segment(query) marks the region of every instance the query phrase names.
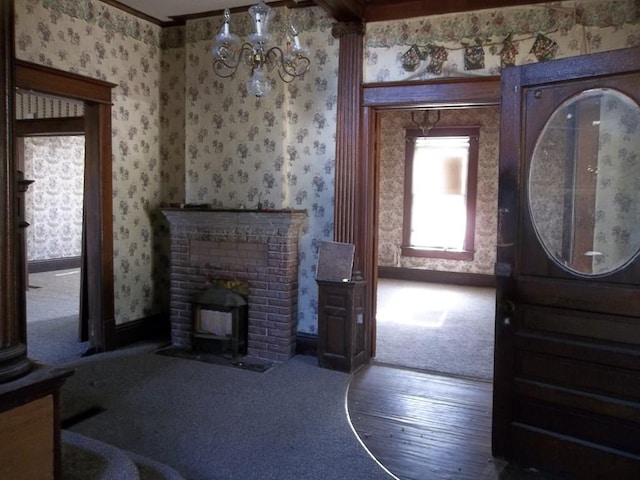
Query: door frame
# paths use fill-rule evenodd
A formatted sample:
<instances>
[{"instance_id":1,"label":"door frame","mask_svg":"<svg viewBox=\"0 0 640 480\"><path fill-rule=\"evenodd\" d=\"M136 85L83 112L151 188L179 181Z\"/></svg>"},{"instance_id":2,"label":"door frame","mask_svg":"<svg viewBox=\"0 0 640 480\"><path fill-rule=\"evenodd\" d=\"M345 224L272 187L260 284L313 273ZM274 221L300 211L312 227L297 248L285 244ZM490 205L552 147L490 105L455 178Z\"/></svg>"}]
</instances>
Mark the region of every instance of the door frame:
<instances>
[{"instance_id":1,"label":"door frame","mask_svg":"<svg viewBox=\"0 0 640 480\"><path fill-rule=\"evenodd\" d=\"M112 193L112 170L111 93L115 84L15 59L15 84L17 88L78 100L84 102L85 164L85 183L84 213L86 233L82 267L86 269L86 286L83 297L88 318L89 342L95 351L108 351L116 348L116 328L114 311Z\"/></svg>"},{"instance_id":2,"label":"door frame","mask_svg":"<svg viewBox=\"0 0 640 480\"><path fill-rule=\"evenodd\" d=\"M366 309L371 326L370 357L375 356L376 346L376 314L378 273L377 268L378 243L379 185L379 166L377 145L380 141L380 113L389 110L401 110L434 107L463 109L461 108L496 106L500 104L500 76L488 76L485 77L441 79L418 82L396 82L363 84L362 89L362 153L358 170L362 175L364 185L359 190L360 220L359 224L361 232L365 232L360 238L359 252L364 261L363 272L364 278L368 279L365 295Z\"/></svg>"}]
</instances>

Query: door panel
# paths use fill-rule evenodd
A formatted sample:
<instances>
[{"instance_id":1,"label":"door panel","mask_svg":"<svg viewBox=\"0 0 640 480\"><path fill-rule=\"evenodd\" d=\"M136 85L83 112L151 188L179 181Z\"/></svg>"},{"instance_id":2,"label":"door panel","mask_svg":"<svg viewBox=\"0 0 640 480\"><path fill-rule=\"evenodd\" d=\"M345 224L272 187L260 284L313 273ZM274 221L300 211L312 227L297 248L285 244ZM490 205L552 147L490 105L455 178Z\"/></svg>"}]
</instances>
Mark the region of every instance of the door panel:
<instances>
[{"instance_id":1,"label":"door panel","mask_svg":"<svg viewBox=\"0 0 640 480\"><path fill-rule=\"evenodd\" d=\"M513 68L503 71L498 247L496 268L497 292L493 435L494 455L575 478L640 478L640 346L640 225L635 216L636 203L640 203L640 62L640 48L634 48ZM621 103L624 114L615 127L607 127Z\"/></svg>"}]
</instances>

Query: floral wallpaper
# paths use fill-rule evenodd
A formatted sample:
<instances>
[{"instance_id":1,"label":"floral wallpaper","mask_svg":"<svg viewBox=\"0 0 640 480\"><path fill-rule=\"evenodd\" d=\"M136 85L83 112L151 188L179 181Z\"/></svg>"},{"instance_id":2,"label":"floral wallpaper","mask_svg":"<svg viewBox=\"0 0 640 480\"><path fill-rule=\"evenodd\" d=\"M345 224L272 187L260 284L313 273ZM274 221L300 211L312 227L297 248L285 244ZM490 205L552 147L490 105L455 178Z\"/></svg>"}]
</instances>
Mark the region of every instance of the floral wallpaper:
<instances>
[{"instance_id":1,"label":"floral wallpaper","mask_svg":"<svg viewBox=\"0 0 640 480\"><path fill-rule=\"evenodd\" d=\"M275 17L271 22L275 44L284 44L281 32L292 21L303 33L300 37L312 60L311 70L303 77L288 85L281 82L274 71L271 80L273 91L267 96L259 98L247 94L245 83L250 71L242 66L232 79L218 78L213 74L211 54L212 39L222 23L221 16L187 22L186 37L186 201L194 203L205 203L224 208L256 208L259 201L267 209L306 209L309 219L300 239L299 308L298 329L304 332L315 332L317 324L317 288L315 273L319 241L333 239L333 206L338 50L338 42L331 37L331 22L319 7L299 9L277 8ZM236 14L231 16L231 29L241 36L249 32L249 14Z\"/></svg>"},{"instance_id":2,"label":"floral wallpaper","mask_svg":"<svg viewBox=\"0 0 640 480\"><path fill-rule=\"evenodd\" d=\"M640 45L640 10L637 0L578 0L484 10L387 22L368 23L365 40L364 82L380 82L423 79L453 76L499 75L502 66L519 65L556 58L568 57Z\"/></svg>"},{"instance_id":3,"label":"floral wallpaper","mask_svg":"<svg viewBox=\"0 0 640 480\"><path fill-rule=\"evenodd\" d=\"M28 137L24 139L24 172L26 178L34 181L25 194L25 217L30 226L26 230L27 260L45 260L69 257L77 257L81 256L84 168L84 136L53 136L51 137Z\"/></svg>"},{"instance_id":4,"label":"floral wallpaper","mask_svg":"<svg viewBox=\"0 0 640 480\"><path fill-rule=\"evenodd\" d=\"M35 180L25 194L25 217L30 226L25 231L28 261L57 259L68 257L76 257L81 256L84 167L84 136L67 136L49 137L24 137L24 167L25 179ZM74 117L82 116L84 111L84 102L25 91L16 91L16 120Z\"/></svg>"},{"instance_id":5,"label":"floral wallpaper","mask_svg":"<svg viewBox=\"0 0 640 480\"><path fill-rule=\"evenodd\" d=\"M405 144L405 128L416 128L411 119L411 111L386 111L381 113L380 168L378 266L384 266L493 275L496 245L497 226L498 162L499 127L499 107L452 110L443 110L438 126L480 126L478 170L478 184L476 208L475 254L473 261L410 257L406 257L401 255L403 221Z\"/></svg>"},{"instance_id":6,"label":"floral wallpaper","mask_svg":"<svg viewBox=\"0 0 640 480\"><path fill-rule=\"evenodd\" d=\"M220 16L188 21L185 26L162 28L97 0L16 0L16 52L17 58L116 83L112 96L112 116L115 301L116 322L120 324L168 310L168 228L158 211L163 203L203 202L217 206L254 208L259 201L268 208L307 209L309 219L301 239L299 314L299 331L313 333L317 327L317 288L314 277L319 242L333 238L334 162L339 42L331 37L332 20L319 7L277 8L273 24L277 38L289 19L294 21L302 32L300 38L308 50L313 65L304 78L289 85L274 80L271 96L261 99L248 97L244 83L248 73L242 69L233 78L221 79L213 76L210 53L211 40L221 24ZM500 61L529 62L545 55L567 56L639 44L637 1L631 0L584 1L486 11L368 24L365 39L365 81L407 80L432 76L491 74L499 71ZM232 28L242 35L249 29L247 15L232 14ZM472 270L484 271L491 255L486 252ZM414 57L401 58L415 44L418 51ZM488 219L478 227L491 231L494 220ZM417 61L411 73L402 66ZM545 36L529 54L540 33ZM504 43L510 33L513 46Z\"/></svg>"},{"instance_id":7,"label":"floral wallpaper","mask_svg":"<svg viewBox=\"0 0 640 480\"><path fill-rule=\"evenodd\" d=\"M168 137L160 138L160 124L163 113L174 118L174 112L163 112L161 101L161 28L97 0L16 0L16 56L21 59L115 83L112 95L112 120L115 312L117 324L137 319L166 309L168 294L162 279L167 275L158 267L161 263L153 246L159 222L157 211L162 201L181 201L183 179L166 162L182 164L182 157L173 155ZM172 141L181 142L180 134ZM174 128L182 131L178 122ZM163 146L167 155L162 158ZM180 71L180 64L174 67Z\"/></svg>"}]
</instances>

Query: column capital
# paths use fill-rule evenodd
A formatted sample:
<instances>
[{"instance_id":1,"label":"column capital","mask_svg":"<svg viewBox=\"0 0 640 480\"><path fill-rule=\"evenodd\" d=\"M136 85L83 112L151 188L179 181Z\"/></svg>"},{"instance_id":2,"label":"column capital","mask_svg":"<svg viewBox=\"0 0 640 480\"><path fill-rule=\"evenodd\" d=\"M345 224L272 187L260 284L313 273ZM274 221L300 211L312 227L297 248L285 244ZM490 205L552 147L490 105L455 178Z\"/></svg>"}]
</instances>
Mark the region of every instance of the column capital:
<instances>
[{"instance_id":1,"label":"column capital","mask_svg":"<svg viewBox=\"0 0 640 480\"><path fill-rule=\"evenodd\" d=\"M360 22L340 22L334 24L331 32L333 37L339 39L344 36L349 35L359 35L363 36L365 32L366 28L364 23Z\"/></svg>"}]
</instances>

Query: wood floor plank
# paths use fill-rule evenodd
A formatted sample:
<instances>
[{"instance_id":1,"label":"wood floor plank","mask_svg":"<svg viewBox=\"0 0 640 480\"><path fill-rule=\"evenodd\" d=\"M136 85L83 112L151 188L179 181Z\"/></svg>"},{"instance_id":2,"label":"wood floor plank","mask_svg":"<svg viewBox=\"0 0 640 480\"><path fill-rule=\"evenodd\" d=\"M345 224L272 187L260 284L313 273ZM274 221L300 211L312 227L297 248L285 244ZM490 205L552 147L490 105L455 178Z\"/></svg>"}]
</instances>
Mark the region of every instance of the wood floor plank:
<instances>
[{"instance_id":1,"label":"wood floor plank","mask_svg":"<svg viewBox=\"0 0 640 480\"><path fill-rule=\"evenodd\" d=\"M492 458L491 451L492 383L372 364L363 368L353 376L349 388L347 403L349 414L355 430L372 454L400 480L464 479L543 479L542 475L534 474L513 468L505 469L505 463Z\"/></svg>"}]
</instances>

